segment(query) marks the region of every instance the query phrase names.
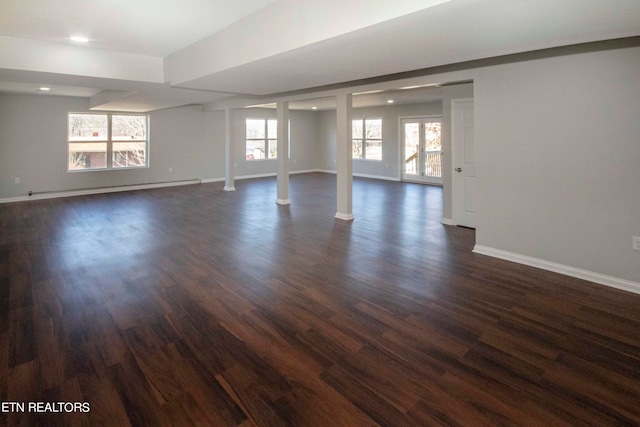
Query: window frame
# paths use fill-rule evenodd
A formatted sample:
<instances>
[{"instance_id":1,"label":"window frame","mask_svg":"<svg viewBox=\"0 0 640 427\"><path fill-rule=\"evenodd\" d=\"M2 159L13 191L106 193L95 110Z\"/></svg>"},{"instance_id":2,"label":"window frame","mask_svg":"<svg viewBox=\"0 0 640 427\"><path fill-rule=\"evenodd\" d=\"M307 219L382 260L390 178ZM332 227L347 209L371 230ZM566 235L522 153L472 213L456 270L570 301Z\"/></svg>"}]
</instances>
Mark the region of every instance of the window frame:
<instances>
[{"instance_id":1,"label":"window frame","mask_svg":"<svg viewBox=\"0 0 640 427\"><path fill-rule=\"evenodd\" d=\"M250 162L258 161L277 160L277 146L278 142L277 133L277 119L271 118L265 118L247 117L245 120L245 161ZM247 158L247 143L250 141L256 141L264 143L264 148L265 158ZM247 125L250 120L257 121L264 121L264 137L258 138L249 138L247 135ZM276 133L275 138L269 138L269 122L273 122L275 127ZM271 143L275 149L276 155L272 157L271 154Z\"/></svg>"},{"instance_id":2,"label":"window frame","mask_svg":"<svg viewBox=\"0 0 640 427\"><path fill-rule=\"evenodd\" d=\"M383 158L382 146L383 144L382 130L383 126L383 119L380 117L370 117L366 118L352 118L352 130L354 125L354 122L358 121L362 121L362 138L354 138L352 134L352 160L358 160L376 162L382 162ZM375 121L380 121L380 138L366 138L367 121ZM367 154L367 142L380 142L380 158L376 159L368 158L366 152ZM355 149L354 149L356 141L361 141L361 149L362 157L355 157L353 154L355 153Z\"/></svg>"},{"instance_id":3,"label":"window frame","mask_svg":"<svg viewBox=\"0 0 640 427\"><path fill-rule=\"evenodd\" d=\"M150 164L150 114L119 112L98 112L87 111L83 112L67 112L67 152L66 161L68 173L85 172L92 172L149 168ZM71 140L70 131L70 119L72 115L106 116L107 120L107 134L105 140ZM83 169L70 169L70 162L71 144L75 143L90 144L106 144L106 158L104 167ZM125 143L125 142L144 143L145 151L145 165L133 166L113 167L114 145L120 143ZM130 140L113 137L113 116L132 116L145 117L145 138Z\"/></svg>"}]
</instances>

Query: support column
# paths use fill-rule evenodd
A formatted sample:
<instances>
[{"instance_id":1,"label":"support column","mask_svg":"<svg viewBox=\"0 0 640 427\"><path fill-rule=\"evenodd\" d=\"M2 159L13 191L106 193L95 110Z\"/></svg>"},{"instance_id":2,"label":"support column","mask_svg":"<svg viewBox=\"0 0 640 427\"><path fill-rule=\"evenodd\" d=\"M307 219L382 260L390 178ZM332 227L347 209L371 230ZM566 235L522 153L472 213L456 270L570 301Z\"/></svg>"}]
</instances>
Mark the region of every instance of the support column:
<instances>
[{"instance_id":1,"label":"support column","mask_svg":"<svg viewBox=\"0 0 640 427\"><path fill-rule=\"evenodd\" d=\"M231 128L232 124L231 117L231 110L227 108L225 111L225 184L224 191L235 191L234 180L235 153L233 142L231 136Z\"/></svg>"},{"instance_id":2,"label":"support column","mask_svg":"<svg viewBox=\"0 0 640 427\"><path fill-rule=\"evenodd\" d=\"M277 104L277 198L276 203L280 205L290 205L289 194L289 107L289 103L284 101L278 101Z\"/></svg>"},{"instance_id":3,"label":"support column","mask_svg":"<svg viewBox=\"0 0 640 427\"><path fill-rule=\"evenodd\" d=\"M336 138L337 142L336 153L337 189L337 209L336 218L344 220L353 220L352 207L352 111L352 94L343 94L337 96L337 121Z\"/></svg>"}]
</instances>

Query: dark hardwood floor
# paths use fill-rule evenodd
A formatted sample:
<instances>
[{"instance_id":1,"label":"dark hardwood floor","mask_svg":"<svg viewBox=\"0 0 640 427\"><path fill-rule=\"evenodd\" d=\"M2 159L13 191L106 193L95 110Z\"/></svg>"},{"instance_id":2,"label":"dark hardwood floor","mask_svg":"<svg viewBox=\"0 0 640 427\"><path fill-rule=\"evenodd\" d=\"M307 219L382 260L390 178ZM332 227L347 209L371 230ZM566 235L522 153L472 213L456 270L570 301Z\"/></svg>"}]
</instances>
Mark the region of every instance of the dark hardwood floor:
<instances>
[{"instance_id":1,"label":"dark hardwood floor","mask_svg":"<svg viewBox=\"0 0 640 427\"><path fill-rule=\"evenodd\" d=\"M291 176L291 207L276 206L275 179L237 181L237 192L223 192L221 183L0 205L0 401L5 402L89 402L90 412L0 412L0 423L8 425L56 425L347 426L640 425L640 296L472 253L474 230L441 225L442 195L441 188L361 179L354 179L354 222L335 221L335 175L309 174Z\"/></svg>"}]
</instances>

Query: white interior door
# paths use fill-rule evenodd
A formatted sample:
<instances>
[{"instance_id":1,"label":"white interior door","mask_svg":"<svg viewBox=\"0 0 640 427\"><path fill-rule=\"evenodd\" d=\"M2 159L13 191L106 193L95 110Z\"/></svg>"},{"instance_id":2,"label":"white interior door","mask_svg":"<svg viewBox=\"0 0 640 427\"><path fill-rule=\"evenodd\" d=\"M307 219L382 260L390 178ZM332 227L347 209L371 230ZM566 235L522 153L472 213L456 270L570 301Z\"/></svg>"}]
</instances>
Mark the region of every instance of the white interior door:
<instances>
[{"instance_id":1,"label":"white interior door","mask_svg":"<svg viewBox=\"0 0 640 427\"><path fill-rule=\"evenodd\" d=\"M441 135L441 118L422 118L401 119L401 126L403 146L402 179L408 181L436 184L442 184L442 158Z\"/></svg>"},{"instance_id":2,"label":"white interior door","mask_svg":"<svg viewBox=\"0 0 640 427\"><path fill-rule=\"evenodd\" d=\"M453 196L453 218L454 224L468 227L475 228L475 161L474 138L474 120L473 99L457 99L452 101L452 146L453 184L452 188Z\"/></svg>"}]
</instances>

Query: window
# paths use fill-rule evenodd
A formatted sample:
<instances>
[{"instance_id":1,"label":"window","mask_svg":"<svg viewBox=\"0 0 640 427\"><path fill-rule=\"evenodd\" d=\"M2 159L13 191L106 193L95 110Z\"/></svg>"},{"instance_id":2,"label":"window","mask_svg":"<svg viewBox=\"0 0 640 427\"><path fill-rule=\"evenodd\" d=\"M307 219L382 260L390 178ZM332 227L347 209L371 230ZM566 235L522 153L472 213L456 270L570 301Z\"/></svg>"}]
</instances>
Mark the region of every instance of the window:
<instances>
[{"instance_id":1,"label":"window","mask_svg":"<svg viewBox=\"0 0 640 427\"><path fill-rule=\"evenodd\" d=\"M277 158L277 119L246 119L246 160L252 160L273 159Z\"/></svg>"},{"instance_id":2,"label":"window","mask_svg":"<svg viewBox=\"0 0 640 427\"><path fill-rule=\"evenodd\" d=\"M355 159L361 159L382 161L382 119L377 119L358 119L352 121L352 157Z\"/></svg>"},{"instance_id":3,"label":"window","mask_svg":"<svg viewBox=\"0 0 640 427\"><path fill-rule=\"evenodd\" d=\"M119 114L72 113L68 115L68 171L107 169L114 169L144 167L148 166L148 115Z\"/></svg>"}]
</instances>

